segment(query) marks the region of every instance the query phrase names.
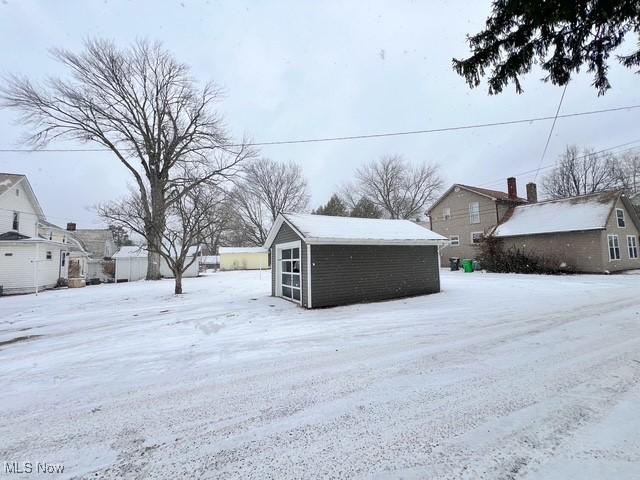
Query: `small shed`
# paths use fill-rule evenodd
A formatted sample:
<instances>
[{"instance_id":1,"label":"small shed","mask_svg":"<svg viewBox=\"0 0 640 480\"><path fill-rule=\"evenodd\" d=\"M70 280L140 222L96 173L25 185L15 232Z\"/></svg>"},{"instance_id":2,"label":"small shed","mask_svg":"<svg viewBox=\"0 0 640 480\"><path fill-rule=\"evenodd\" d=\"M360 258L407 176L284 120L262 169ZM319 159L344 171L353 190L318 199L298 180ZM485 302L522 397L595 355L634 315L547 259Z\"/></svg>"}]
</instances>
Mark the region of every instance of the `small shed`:
<instances>
[{"instance_id":1,"label":"small shed","mask_svg":"<svg viewBox=\"0 0 640 480\"><path fill-rule=\"evenodd\" d=\"M444 237L408 220L367 219L303 214L280 214L276 220L265 243L265 247L270 249L272 260L272 295L290 300L308 308L315 308L384 300L440 292L440 285L438 248L446 241Z\"/></svg>"},{"instance_id":2,"label":"small shed","mask_svg":"<svg viewBox=\"0 0 640 480\"><path fill-rule=\"evenodd\" d=\"M268 249L263 247L219 247L218 251L221 270L249 270L268 269L270 265L269 260Z\"/></svg>"}]
</instances>

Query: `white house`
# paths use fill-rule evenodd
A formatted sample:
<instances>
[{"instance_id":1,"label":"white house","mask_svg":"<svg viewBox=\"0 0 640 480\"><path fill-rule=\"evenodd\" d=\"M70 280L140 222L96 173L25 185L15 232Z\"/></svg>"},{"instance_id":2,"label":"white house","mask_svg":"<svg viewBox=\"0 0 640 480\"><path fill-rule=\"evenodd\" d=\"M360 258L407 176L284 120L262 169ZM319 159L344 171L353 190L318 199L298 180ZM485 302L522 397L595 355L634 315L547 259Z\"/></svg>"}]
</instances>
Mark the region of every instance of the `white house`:
<instances>
[{"instance_id":1,"label":"white house","mask_svg":"<svg viewBox=\"0 0 640 480\"><path fill-rule=\"evenodd\" d=\"M66 236L57 232L45 233L41 232L41 222L47 222L44 213L25 175L0 173L0 287L3 294L29 293L56 286L59 279L68 279L68 257L69 247Z\"/></svg>"},{"instance_id":2,"label":"white house","mask_svg":"<svg viewBox=\"0 0 640 480\"><path fill-rule=\"evenodd\" d=\"M123 246L112 257L115 261L115 282L124 282L142 280L146 278L147 270L147 259L148 253L144 246ZM184 273L182 277L197 277L199 272L199 266L198 247L193 247L189 248L187 263L192 257L197 256ZM173 274L166 261L162 258L160 268L161 276L167 278L173 278Z\"/></svg>"}]
</instances>

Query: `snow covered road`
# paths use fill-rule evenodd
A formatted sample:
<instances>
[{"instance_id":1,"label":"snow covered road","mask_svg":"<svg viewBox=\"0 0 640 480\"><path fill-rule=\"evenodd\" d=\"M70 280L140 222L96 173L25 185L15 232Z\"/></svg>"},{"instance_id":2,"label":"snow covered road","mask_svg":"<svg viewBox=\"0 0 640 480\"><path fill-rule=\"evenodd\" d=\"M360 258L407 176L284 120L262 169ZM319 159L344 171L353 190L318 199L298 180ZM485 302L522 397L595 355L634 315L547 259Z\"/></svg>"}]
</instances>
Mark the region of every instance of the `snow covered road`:
<instances>
[{"instance_id":1,"label":"snow covered road","mask_svg":"<svg viewBox=\"0 0 640 480\"><path fill-rule=\"evenodd\" d=\"M0 298L0 462L46 462L65 465L63 478L480 478L495 479L640 478L640 275L554 277L443 272L441 294L373 304L307 311L270 296L269 273L232 272L185 280L185 296L173 297L171 281L106 285L27 296Z\"/></svg>"}]
</instances>

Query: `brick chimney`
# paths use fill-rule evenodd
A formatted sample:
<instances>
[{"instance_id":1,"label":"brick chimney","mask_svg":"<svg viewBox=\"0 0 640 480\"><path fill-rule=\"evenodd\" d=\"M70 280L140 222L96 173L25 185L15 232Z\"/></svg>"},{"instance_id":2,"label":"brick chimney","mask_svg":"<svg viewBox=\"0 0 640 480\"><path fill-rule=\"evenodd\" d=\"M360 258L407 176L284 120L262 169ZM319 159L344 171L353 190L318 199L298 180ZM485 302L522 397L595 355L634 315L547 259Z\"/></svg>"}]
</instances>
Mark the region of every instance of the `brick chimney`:
<instances>
[{"instance_id":1,"label":"brick chimney","mask_svg":"<svg viewBox=\"0 0 640 480\"><path fill-rule=\"evenodd\" d=\"M69 231L75 231L76 229L76 223L69 222L68 224L67 222L66 230Z\"/></svg>"},{"instance_id":2,"label":"brick chimney","mask_svg":"<svg viewBox=\"0 0 640 480\"><path fill-rule=\"evenodd\" d=\"M535 183L531 182L526 185L527 197L527 199L529 203L537 203L538 199L537 192L537 186Z\"/></svg>"},{"instance_id":3,"label":"brick chimney","mask_svg":"<svg viewBox=\"0 0 640 480\"><path fill-rule=\"evenodd\" d=\"M507 180L507 187L508 196L510 200L515 200L517 197L517 189L516 178L514 177L509 177Z\"/></svg>"}]
</instances>

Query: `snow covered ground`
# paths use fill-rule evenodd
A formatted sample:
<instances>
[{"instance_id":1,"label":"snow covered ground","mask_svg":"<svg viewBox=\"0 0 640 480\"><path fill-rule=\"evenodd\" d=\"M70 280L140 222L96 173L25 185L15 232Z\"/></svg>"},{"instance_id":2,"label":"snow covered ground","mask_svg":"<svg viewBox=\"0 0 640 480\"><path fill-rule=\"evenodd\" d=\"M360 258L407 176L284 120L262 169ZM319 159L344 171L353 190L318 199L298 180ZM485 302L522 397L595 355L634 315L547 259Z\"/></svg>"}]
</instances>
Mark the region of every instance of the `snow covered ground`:
<instances>
[{"instance_id":1,"label":"snow covered ground","mask_svg":"<svg viewBox=\"0 0 640 480\"><path fill-rule=\"evenodd\" d=\"M553 277L444 272L442 294L374 304L308 311L269 296L269 274L264 272L231 272L184 280L185 295L174 298L172 281L106 285L0 299L0 462L46 462L65 465L63 478L499 478L507 479L640 478L640 277L636 275Z\"/></svg>"}]
</instances>

